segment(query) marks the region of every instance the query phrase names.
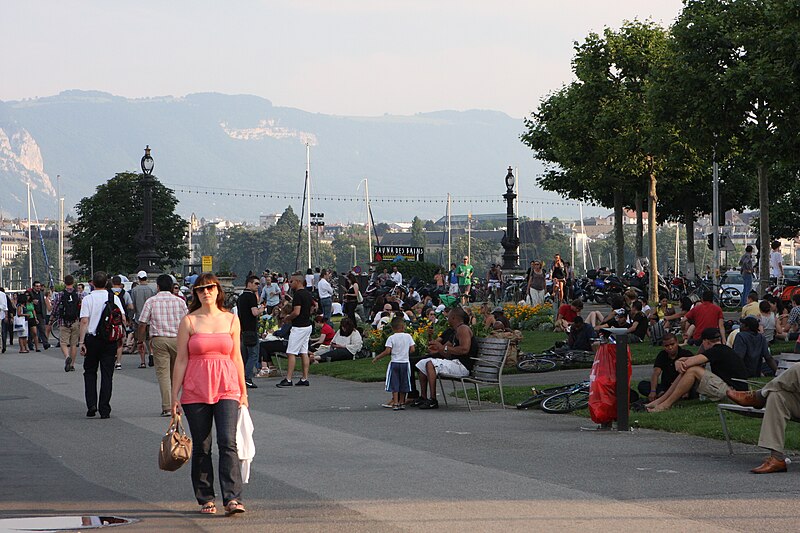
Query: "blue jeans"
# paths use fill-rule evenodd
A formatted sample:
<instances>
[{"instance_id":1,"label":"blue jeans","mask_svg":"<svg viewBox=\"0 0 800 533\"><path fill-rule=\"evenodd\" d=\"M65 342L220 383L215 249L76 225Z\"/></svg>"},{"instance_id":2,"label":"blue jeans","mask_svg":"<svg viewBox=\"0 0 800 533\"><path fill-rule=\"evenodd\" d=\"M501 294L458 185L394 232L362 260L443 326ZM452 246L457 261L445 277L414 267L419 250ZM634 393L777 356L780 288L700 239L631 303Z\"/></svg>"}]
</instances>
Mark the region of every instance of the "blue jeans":
<instances>
[{"instance_id":1,"label":"blue jeans","mask_svg":"<svg viewBox=\"0 0 800 533\"><path fill-rule=\"evenodd\" d=\"M752 290L753 280L752 274L742 274L743 284L743 288L741 296L741 307L745 306L747 302L747 297Z\"/></svg>"},{"instance_id":2,"label":"blue jeans","mask_svg":"<svg viewBox=\"0 0 800 533\"><path fill-rule=\"evenodd\" d=\"M259 358L259 347L257 342L256 345L248 347L242 341L241 346L241 352L244 364L245 379L248 381L252 380L253 374Z\"/></svg>"},{"instance_id":3,"label":"blue jeans","mask_svg":"<svg viewBox=\"0 0 800 533\"><path fill-rule=\"evenodd\" d=\"M321 312L324 317L324 321L330 325L332 325L330 321L332 313L332 297L326 297L324 298L320 298L319 303L320 301Z\"/></svg>"},{"instance_id":4,"label":"blue jeans","mask_svg":"<svg viewBox=\"0 0 800 533\"><path fill-rule=\"evenodd\" d=\"M236 441L236 433L239 404L238 400L221 400L214 404L195 403L182 405L189 427L193 443L191 473L193 487L198 504L202 505L215 500L214 485L214 473L211 455L212 441L211 431L213 423L216 427L219 462L218 467L223 504L227 505L232 499L241 502L242 483L240 466Z\"/></svg>"}]
</instances>

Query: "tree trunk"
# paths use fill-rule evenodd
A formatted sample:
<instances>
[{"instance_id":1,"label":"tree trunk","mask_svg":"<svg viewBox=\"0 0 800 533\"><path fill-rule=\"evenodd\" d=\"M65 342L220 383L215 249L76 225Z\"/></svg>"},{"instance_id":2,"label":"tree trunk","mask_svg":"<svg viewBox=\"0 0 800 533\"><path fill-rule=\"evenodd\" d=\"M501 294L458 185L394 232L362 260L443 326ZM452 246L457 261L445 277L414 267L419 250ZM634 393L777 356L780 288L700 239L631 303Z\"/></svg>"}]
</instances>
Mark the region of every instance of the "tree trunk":
<instances>
[{"instance_id":1,"label":"tree trunk","mask_svg":"<svg viewBox=\"0 0 800 533\"><path fill-rule=\"evenodd\" d=\"M650 269L649 300L653 306L658 304L658 264L656 234L656 229L657 219L656 215L657 197L657 181L655 173L652 168L652 159L649 157L651 167L649 181L649 193L648 230L650 250Z\"/></svg>"},{"instance_id":2,"label":"tree trunk","mask_svg":"<svg viewBox=\"0 0 800 533\"><path fill-rule=\"evenodd\" d=\"M687 243L686 248L686 269L685 274L689 279L694 279L695 275L695 256L694 229L695 218L693 206L689 205L684 207L685 231Z\"/></svg>"},{"instance_id":3,"label":"tree trunk","mask_svg":"<svg viewBox=\"0 0 800 533\"><path fill-rule=\"evenodd\" d=\"M644 257L643 238L644 233L643 224L643 201L641 193L637 190L634 201L636 216L636 257L639 258Z\"/></svg>"},{"instance_id":4,"label":"tree trunk","mask_svg":"<svg viewBox=\"0 0 800 533\"><path fill-rule=\"evenodd\" d=\"M624 243L623 220L623 194L619 189L615 188L614 193L614 213L615 241L616 255L614 268L617 274L621 276L624 271Z\"/></svg>"},{"instance_id":5,"label":"tree trunk","mask_svg":"<svg viewBox=\"0 0 800 533\"><path fill-rule=\"evenodd\" d=\"M759 235L760 239L759 256L759 272L760 276L759 289L759 296L763 297L769 278L769 262L770 244L769 221L769 197L767 172L764 164L760 163L757 168L759 197Z\"/></svg>"}]
</instances>

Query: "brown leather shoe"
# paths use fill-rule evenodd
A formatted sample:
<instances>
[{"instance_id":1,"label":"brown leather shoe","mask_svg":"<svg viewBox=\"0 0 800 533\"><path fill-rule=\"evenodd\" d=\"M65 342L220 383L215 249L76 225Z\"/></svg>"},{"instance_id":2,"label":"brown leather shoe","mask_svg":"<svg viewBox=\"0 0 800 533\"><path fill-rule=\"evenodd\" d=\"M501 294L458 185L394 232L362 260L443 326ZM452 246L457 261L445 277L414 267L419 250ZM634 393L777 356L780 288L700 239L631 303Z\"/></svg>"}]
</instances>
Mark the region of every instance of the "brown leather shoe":
<instances>
[{"instance_id":1,"label":"brown leather shoe","mask_svg":"<svg viewBox=\"0 0 800 533\"><path fill-rule=\"evenodd\" d=\"M765 459L763 464L758 467L751 470L752 473L757 474L765 474L781 472L787 472L787 465L785 460L780 460L774 457L770 456Z\"/></svg>"},{"instance_id":2,"label":"brown leather shoe","mask_svg":"<svg viewBox=\"0 0 800 533\"><path fill-rule=\"evenodd\" d=\"M759 409L764 407L766 403L766 399L755 391L739 391L732 389L728 389L726 392L727 397L732 401L741 406L759 408Z\"/></svg>"}]
</instances>

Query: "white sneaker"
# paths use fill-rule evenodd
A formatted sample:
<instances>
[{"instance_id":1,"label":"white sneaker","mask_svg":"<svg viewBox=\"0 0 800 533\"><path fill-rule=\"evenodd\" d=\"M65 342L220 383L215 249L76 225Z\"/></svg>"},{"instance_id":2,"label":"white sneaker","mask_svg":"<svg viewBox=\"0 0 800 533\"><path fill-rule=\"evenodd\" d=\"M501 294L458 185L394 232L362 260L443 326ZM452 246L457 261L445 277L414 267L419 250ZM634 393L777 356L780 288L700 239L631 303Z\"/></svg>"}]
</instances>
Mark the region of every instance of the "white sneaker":
<instances>
[{"instance_id":1,"label":"white sneaker","mask_svg":"<svg viewBox=\"0 0 800 533\"><path fill-rule=\"evenodd\" d=\"M260 378L265 378L269 377L271 373L269 369L262 368L256 373L255 377Z\"/></svg>"}]
</instances>

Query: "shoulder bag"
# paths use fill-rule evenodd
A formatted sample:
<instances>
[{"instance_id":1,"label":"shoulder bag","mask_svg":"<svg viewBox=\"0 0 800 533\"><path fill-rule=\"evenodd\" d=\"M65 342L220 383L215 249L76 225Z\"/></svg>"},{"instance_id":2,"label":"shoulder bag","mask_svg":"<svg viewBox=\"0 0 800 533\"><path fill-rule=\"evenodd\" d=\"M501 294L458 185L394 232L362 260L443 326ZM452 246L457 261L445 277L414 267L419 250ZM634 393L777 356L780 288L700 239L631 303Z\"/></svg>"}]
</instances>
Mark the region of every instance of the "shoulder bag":
<instances>
[{"instance_id":1,"label":"shoulder bag","mask_svg":"<svg viewBox=\"0 0 800 533\"><path fill-rule=\"evenodd\" d=\"M160 469L167 471L175 471L188 461L192 453L192 440L185 432L181 423L181 414L175 414L170 422L167 432L161 439L158 462Z\"/></svg>"}]
</instances>

